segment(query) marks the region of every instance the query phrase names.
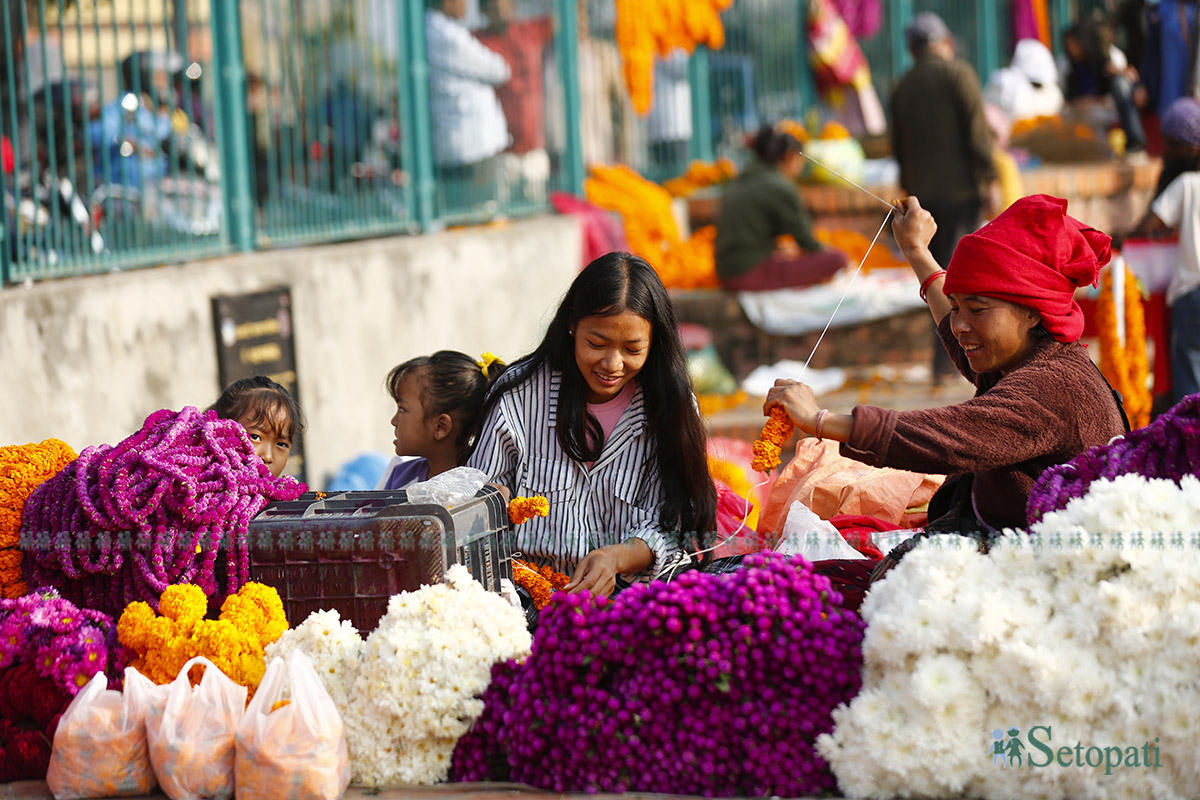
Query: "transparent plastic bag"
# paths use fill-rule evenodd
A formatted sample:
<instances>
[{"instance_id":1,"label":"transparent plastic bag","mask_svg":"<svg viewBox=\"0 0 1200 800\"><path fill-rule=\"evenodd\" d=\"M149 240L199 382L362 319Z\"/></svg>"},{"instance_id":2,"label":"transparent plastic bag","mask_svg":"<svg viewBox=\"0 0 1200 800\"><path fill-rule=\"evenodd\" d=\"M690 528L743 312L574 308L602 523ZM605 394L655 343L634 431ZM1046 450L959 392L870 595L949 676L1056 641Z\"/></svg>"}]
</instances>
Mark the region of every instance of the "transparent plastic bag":
<instances>
[{"instance_id":1,"label":"transparent plastic bag","mask_svg":"<svg viewBox=\"0 0 1200 800\"><path fill-rule=\"evenodd\" d=\"M285 661L279 657L272 660L237 730L236 795L241 800L337 800L350 782L350 769L343 722L337 709L306 654L296 651ZM286 683L290 689L290 702L277 708L276 704L283 696Z\"/></svg>"},{"instance_id":2,"label":"transparent plastic bag","mask_svg":"<svg viewBox=\"0 0 1200 800\"><path fill-rule=\"evenodd\" d=\"M173 800L226 800L234 795L235 734L246 705L247 688L234 682L205 657L195 657L185 663L177 678L170 684L164 700L151 705L146 718L147 739L151 760L163 792ZM187 675L195 665L204 665L205 671L199 684L193 688Z\"/></svg>"},{"instance_id":3,"label":"transparent plastic bag","mask_svg":"<svg viewBox=\"0 0 1200 800\"><path fill-rule=\"evenodd\" d=\"M442 473L428 480L411 484L406 489L408 502L416 504L432 504L448 507L461 503L475 496L488 480L488 476L482 471L467 467L458 467Z\"/></svg>"},{"instance_id":4,"label":"transparent plastic bag","mask_svg":"<svg viewBox=\"0 0 1200 800\"><path fill-rule=\"evenodd\" d=\"M46 785L57 800L72 800L149 794L157 783L148 752L145 723L147 711L155 695L165 693L131 666L125 670L123 691L108 690L105 673L97 673L74 698L61 717L55 734Z\"/></svg>"}]
</instances>

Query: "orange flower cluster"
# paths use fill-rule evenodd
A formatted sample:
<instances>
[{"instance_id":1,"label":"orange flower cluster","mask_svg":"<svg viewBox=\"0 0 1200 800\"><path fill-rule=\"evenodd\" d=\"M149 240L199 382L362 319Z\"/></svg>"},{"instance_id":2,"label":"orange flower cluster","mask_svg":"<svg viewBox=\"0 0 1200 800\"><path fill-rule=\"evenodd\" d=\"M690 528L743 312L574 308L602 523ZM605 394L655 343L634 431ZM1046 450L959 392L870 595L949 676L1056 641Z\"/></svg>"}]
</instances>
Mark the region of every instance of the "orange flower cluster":
<instances>
[{"instance_id":1,"label":"orange flower cluster","mask_svg":"<svg viewBox=\"0 0 1200 800\"><path fill-rule=\"evenodd\" d=\"M1016 121L1013 126L1011 132L1011 137L1016 138L1035 133L1051 134L1056 136L1091 141L1097 140L1096 132L1091 126L1081 123L1070 124L1060 116L1052 115L1044 115Z\"/></svg>"},{"instance_id":2,"label":"orange flower cluster","mask_svg":"<svg viewBox=\"0 0 1200 800\"><path fill-rule=\"evenodd\" d=\"M616 0L616 41L622 56L624 77L634 108L641 114L648 113L653 101L653 68L655 55L665 56L680 47L690 53L701 43L715 50L724 47L725 35L719 12L731 7L733 0Z\"/></svg>"},{"instance_id":3,"label":"orange flower cluster","mask_svg":"<svg viewBox=\"0 0 1200 800\"><path fill-rule=\"evenodd\" d=\"M547 517L549 508L548 498L540 496L531 497L515 497L509 503L507 508L509 519L513 525L519 525L535 517Z\"/></svg>"},{"instance_id":4,"label":"orange flower cluster","mask_svg":"<svg viewBox=\"0 0 1200 800\"><path fill-rule=\"evenodd\" d=\"M789 134L803 144L810 140L810 135L804 125L797 121L789 119L785 119L777 124L777 130L783 133Z\"/></svg>"},{"instance_id":5,"label":"orange flower cluster","mask_svg":"<svg viewBox=\"0 0 1200 800\"><path fill-rule=\"evenodd\" d=\"M783 444L791 437L794 431L794 424L781 405L773 405L769 412L769 418L762 431L759 439L753 443L753 453L752 470L766 474L781 463L780 456Z\"/></svg>"},{"instance_id":6,"label":"orange flower cluster","mask_svg":"<svg viewBox=\"0 0 1200 800\"><path fill-rule=\"evenodd\" d=\"M596 165L591 168L591 176L585 182L585 195L591 203L620 215L631 251L645 260L655 268L666 287L684 289L718 287L715 265L715 226L699 228L686 242L682 239L671 208L672 197L663 187L644 178L635 171L623 165L611 166Z\"/></svg>"},{"instance_id":7,"label":"orange flower cluster","mask_svg":"<svg viewBox=\"0 0 1200 800\"><path fill-rule=\"evenodd\" d=\"M540 610L548 604L553 593L562 590L570 581L569 576L555 571L546 565L538 567L518 559L514 559L513 563L514 567L513 578L515 584L523 587L528 591L534 602L535 608Z\"/></svg>"},{"instance_id":8,"label":"orange flower cluster","mask_svg":"<svg viewBox=\"0 0 1200 800\"><path fill-rule=\"evenodd\" d=\"M714 162L692 161L684 175L665 181L662 187L673 197L688 197L697 190L724 183L737 175L737 166L731 159L721 158Z\"/></svg>"},{"instance_id":9,"label":"orange flower cluster","mask_svg":"<svg viewBox=\"0 0 1200 800\"><path fill-rule=\"evenodd\" d=\"M701 416L708 417L721 411L740 406L747 400L748 396L744 390L739 389L731 394L701 394L696 397Z\"/></svg>"},{"instance_id":10,"label":"orange flower cluster","mask_svg":"<svg viewBox=\"0 0 1200 800\"><path fill-rule=\"evenodd\" d=\"M837 139L847 139L852 138L850 131L842 124L836 121L830 120L823 125L819 138L824 140Z\"/></svg>"},{"instance_id":11,"label":"orange flower cluster","mask_svg":"<svg viewBox=\"0 0 1200 800\"><path fill-rule=\"evenodd\" d=\"M1129 268L1125 267L1124 289L1125 343L1121 344L1117 329L1116 303L1113 290L1113 280L1111 268L1105 270L1102 276L1096 311L1096 319L1100 343L1100 368L1111 384L1122 396L1131 427L1137 429L1149 424L1153 397L1147 385L1149 371L1143 300L1136 276Z\"/></svg>"},{"instance_id":12,"label":"orange flower cluster","mask_svg":"<svg viewBox=\"0 0 1200 800\"><path fill-rule=\"evenodd\" d=\"M226 597L217 620L205 619L209 599L200 587L189 584L170 585L162 594L159 604L160 616L144 601L130 603L118 619L118 641L135 654L130 664L155 683L161 685L173 681L186 662L194 656L206 656L233 681L249 687L251 697L265 673L265 647L279 638L289 627L278 591L263 584L248 581L237 594Z\"/></svg>"},{"instance_id":13,"label":"orange flower cluster","mask_svg":"<svg viewBox=\"0 0 1200 800\"><path fill-rule=\"evenodd\" d=\"M727 460L709 454L707 458L710 475L713 479L722 482L734 493L749 502L753 501L751 494L754 488L744 467ZM756 529L759 516L759 509L754 505L746 519L746 526L750 529Z\"/></svg>"},{"instance_id":14,"label":"orange flower cluster","mask_svg":"<svg viewBox=\"0 0 1200 800\"><path fill-rule=\"evenodd\" d=\"M818 227L814 229L814 236L820 242L847 255L854 266L862 262L862 272L868 272L873 269L900 268L908 266L906 262L898 259L887 246L877 241L875 248L871 248L871 240L859 232L847 229L827 229Z\"/></svg>"},{"instance_id":15,"label":"orange flower cluster","mask_svg":"<svg viewBox=\"0 0 1200 800\"><path fill-rule=\"evenodd\" d=\"M27 498L39 486L76 458L77 454L65 443L56 439L48 439L38 444L14 445L0 448L0 594L5 598L16 598L28 593L28 588L22 577L22 554L18 547L22 514Z\"/></svg>"}]
</instances>

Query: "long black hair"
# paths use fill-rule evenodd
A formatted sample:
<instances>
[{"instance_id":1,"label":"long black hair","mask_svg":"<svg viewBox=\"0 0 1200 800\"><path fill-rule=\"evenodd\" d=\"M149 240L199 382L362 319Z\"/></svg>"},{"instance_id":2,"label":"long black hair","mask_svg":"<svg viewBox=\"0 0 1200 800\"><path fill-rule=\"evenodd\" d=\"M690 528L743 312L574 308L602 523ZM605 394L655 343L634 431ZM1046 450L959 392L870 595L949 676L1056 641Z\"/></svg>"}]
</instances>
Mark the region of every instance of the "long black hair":
<instances>
[{"instance_id":1,"label":"long black hair","mask_svg":"<svg viewBox=\"0 0 1200 800\"><path fill-rule=\"evenodd\" d=\"M448 413L454 419L459 429L455 442L459 449L459 462L464 463L476 440L483 420L482 409L487 391L506 368L502 361L496 360L484 366L466 354L457 351L443 350L432 354L411 359L393 368L386 379L388 390L394 400L399 402L403 381L411 375L422 382L421 401L426 419Z\"/></svg>"},{"instance_id":2,"label":"long black hair","mask_svg":"<svg viewBox=\"0 0 1200 800\"><path fill-rule=\"evenodd\" d=\"M572 332L583 318L632 312L651 323L651 340L646 362L635 378L642 389L651 442L647 465L656 469L664 495L658 510L662 530L678 534L681 549L709 547L715 540L716 518L716 492L707 466L706 433L693 397L685 356L672 303L657 273L646 261L629 253L615 252L597 258L581 271L565 295L540 344L497 384L484 407L485 420L504 394L527 382L544 364L561 373L557 412L556 435L562 450L576 462L597 461L603 441L598 420L586 410L587 384L577 365Z\"/></svg>"},{"instance_id":3,"label":"long black hair","mask_svg":"<svg viewBox=\"0 0 1200 800\"><path fill-rule=\"evenodd\" d=\"M247 425L264 425L268 428L272 428L281 413L285 420L285 428L276 432L285 436L291 441L302 434L306 426L305 418L295 398L281 385L266 376L258 375L237 380L227 386L218 398L207 410L215 410L220 419L245 420Z\"/></svg>"}]
</instances>

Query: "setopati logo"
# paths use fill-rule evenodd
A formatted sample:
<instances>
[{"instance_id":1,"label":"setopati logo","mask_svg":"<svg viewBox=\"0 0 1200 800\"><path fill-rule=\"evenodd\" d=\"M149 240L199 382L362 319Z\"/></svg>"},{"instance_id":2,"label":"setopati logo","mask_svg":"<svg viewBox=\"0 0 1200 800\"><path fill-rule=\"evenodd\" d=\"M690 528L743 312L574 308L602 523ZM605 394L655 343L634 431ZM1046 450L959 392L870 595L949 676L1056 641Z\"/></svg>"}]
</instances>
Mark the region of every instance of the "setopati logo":
<instances>
[{"instance_id":1,"label":"setopati logo","mask_svg":"<svg viewBox=\"0 0 1200 800\"><path fill-rule=\"evenodd\" d=\"M1042 768L1053 766L1068 768L1104 768L1104 775L1111 775L1115 768L1161 768L1158 736L1140 746L1088 745L1081 742L1056 746L1052 743L1052 726L1037 725L1029 729L1024 741L1021 737L1021 730L1015 727L1004 729L998 728L992 731L993 743L988 753L994 765L1003 768L1035 767Z\"/></svg>"}]
</instances>

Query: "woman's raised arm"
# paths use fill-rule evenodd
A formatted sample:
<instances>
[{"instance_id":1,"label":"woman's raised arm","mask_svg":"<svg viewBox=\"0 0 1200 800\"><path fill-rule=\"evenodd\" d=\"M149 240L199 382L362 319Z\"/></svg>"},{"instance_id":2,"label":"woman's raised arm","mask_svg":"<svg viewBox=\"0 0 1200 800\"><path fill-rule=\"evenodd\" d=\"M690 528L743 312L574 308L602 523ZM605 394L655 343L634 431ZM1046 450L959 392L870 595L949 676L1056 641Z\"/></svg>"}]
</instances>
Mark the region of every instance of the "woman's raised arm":
<instances>
[{"instance_id":1,"label":"woman's raised arm","mask_svg":"<svg viewBox=\"0 0 1200 800\"><path fill-rule=\"evenodd\" d=\"M951 310L950 303L943 293L944 274L943 267L937 263L929 249L929 245L938 227L930 213L921 207L917 197L908 197L898 201L903 213L894 217L892 227L897 244L917 277L921 281L930 312L935 322L939 323Z\"/></svg>"}]
</instances>

